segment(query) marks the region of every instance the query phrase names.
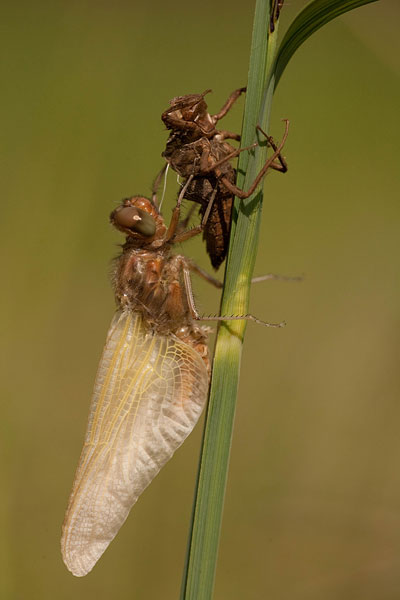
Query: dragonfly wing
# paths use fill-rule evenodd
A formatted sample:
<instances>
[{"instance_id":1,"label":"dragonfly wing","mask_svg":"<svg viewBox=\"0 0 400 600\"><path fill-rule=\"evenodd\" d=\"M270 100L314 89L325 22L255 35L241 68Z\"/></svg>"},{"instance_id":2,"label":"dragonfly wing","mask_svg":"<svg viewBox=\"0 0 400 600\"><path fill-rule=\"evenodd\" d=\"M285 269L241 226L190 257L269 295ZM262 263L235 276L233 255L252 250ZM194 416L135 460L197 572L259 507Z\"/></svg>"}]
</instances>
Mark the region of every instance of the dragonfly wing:
<instances>
[{"instance_id":1,"label":"dragonfly wing","mask_svg":"<svg viewBox=\"0 0 400 600\"><path fill-rule=\"evenodd\" d=\"M84 446L80 458L64 523L61 544L64 563L75 576L84 576L91 570L121 527L139 496L190 433L198 420L206 400L208 387L208 374L201 356L189 346L172 336L154 335L145 328L140 315L118 311L112 322L97 374Z\"/></svg>"}]
</instances>

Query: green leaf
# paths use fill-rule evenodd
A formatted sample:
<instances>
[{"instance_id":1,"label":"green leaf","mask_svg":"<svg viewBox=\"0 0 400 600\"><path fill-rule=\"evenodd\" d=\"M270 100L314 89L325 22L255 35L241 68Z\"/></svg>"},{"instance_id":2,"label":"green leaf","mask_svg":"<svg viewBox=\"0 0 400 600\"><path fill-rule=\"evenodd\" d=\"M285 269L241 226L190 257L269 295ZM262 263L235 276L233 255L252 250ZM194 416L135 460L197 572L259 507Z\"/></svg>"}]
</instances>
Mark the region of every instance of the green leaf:
<instances>
[{"instance_id":1,"label":"green leaf","mask_svg":"<svg viewBox=\"0 0 400 600\"><path fill-rule=\"evenodd\" d=\"M297 16L288 29L280 44L273 72L275 76L275 86L276 88L282 74L291 58L296 51L310 36L324 25L339 16L349 11L362 6L366 4L378 1L379 0L314 0L307 5Z\"/></svg>"}]
</instances>

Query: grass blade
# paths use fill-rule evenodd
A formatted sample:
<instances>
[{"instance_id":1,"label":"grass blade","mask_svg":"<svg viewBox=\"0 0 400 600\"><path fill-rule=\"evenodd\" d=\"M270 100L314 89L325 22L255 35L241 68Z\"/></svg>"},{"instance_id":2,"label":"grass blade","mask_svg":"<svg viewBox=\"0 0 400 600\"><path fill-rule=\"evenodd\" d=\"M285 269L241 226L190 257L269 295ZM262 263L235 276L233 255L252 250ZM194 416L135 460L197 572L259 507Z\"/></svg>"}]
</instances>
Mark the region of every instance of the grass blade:
<instances>
[{"instance_id":1,"label":"grass blade","mask_svg":"<svg viewBox=\"0 0 400 600\"><path fill-rule=\"evenodd\" d=\"M223 323L219 330L215 352L209 404L207 413L202 452L199 470L197 494L195 499L192 524L181 594L181 600L208 600L212 599L226 483L238 384L243 335L245 330L245 321ZM262 191L257 191L252 197L244 201L235 200L230 247L227 262L224 291L221 306L221 314L238 315L248 313L250 282L254 266L261 209ZM266 80L273 61L271 55L276 47L277 26L272 34L269 33L270 10L270 0L257 0L255 13L246 102L242 135L242 145L249 145L255 138L257 124L268 130L269 110L261 122L259 116ZM240 155L238 183L241 187L249 186L256 172L266 159L266 145Z\"/></svg>"},{"instance_id":2,"label":"grass blade","mask_svg":"<svg viewBox=\"0 0 400 600\"><path fill-rule=\"evenodd\" d=\"M349 11L362 6L366 4L378 1L379 0L314 0L307 5L297 16L288 29L280 44L276 60L275 66L273 70L275 77L275 87L276 87L288 63L295 52L304 42L310 36L324 25L339 16Z\"/></svg>"}]
</instances>

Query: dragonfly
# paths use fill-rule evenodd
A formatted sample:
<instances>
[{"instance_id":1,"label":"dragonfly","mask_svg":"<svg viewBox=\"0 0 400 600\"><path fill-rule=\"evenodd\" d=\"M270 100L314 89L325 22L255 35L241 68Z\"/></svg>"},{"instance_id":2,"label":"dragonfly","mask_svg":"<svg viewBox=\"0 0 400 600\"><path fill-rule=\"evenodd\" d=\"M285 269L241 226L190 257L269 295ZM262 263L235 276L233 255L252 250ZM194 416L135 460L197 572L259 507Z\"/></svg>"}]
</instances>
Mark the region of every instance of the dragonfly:
<instances>
[{"instance_id":1,"label":"dragonfly","mask_svg":"<svg viewBox=\"0 0 400 600\"><path fill-rule=\"evenodd\" d=\"M236 170L230 162L242 152L252 150L257 144L247 147L236 149L227 140L240 141L240 134L216 128L218 123L229 111L246 88L240 88L232 92L218 113L211 115L204 97L212 90L208 90L200 94L190 94L173 98L168 109L162 113L162 120L170 132L163 155L168 165L187 181L188 176L194 175L187 188L185 199L199 204L203 227L203 236L213 268L218 269L226 257L229 241L232 209L234 196L244 199L249 198L254 192L262 179L270 168L285 173L287 169L287 164L281 153L287 137L289 122L285 120L286 126L282 142L277 146L272 137L268 135L257 125L256 131L262 134L265 143L273 149L274 153L265 163L248 190L245 191L236 186ZM154 184L157 185L165 169L165 166Z\"/></svg>"},{"instance_id":2,"label":"dragonfly","mask_svg":"<svg viewBox=\"0 0 400 600\"><path fill-rule=\"evenodd\" d=\"M195 272L212 282L212 278L185 256L172 253L173 246L201 232L201 225L184 232L180 220L180 208L186 189L182 188L168 228L155 202L141 195L125 199L110 215L111 223L126 236L121 255L115 260L113 278L117 310L110 327L96 377L86 433L63 525L61 545L63 559L68 569L77 577L89 573L122 526L137 499L194 428L206 402L210 376L210 364L207 340L209 328L198 323L201 319L213 321L248 319L270 326L283 326L263 322L251 315L224 317L200 317L194 303L190 273Z\"/></svg>"}]
</instances>

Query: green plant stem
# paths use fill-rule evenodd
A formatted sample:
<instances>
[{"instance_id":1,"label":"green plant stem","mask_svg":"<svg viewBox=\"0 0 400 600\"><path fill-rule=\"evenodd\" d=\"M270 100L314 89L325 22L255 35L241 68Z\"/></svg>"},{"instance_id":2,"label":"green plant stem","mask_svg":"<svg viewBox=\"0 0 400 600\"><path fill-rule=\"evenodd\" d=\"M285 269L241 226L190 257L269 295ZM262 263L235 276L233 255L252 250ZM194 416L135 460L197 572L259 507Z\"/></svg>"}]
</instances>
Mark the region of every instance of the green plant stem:
<instances>
[{"instance_id":1,"label":"green plant stem","mask_svg":"<svg viewBox=\"0 0 400 600\"><path fill-rule=\"evenodd\" d=\"M181 600L208 600L212 599L227 476L239 378L242 345L246 321L224 322L219 330L215 350L211 387L198 478L197 492L194 503L193 516L181 593ZM248 311L251 275L254 267L261 211L262 191L258 190L249 198L243 201L235 199L231 238L225 277L225 285L221 305L221 314L234 315L245 315ZM266 104L260 116L265 82L274 59L270 54L275 52L277 29L269 36L269 0L257 0L255 14L246 103L242 136L242 145L250 145L256 136L256 124L266 130L269 124L270 106ZM242 152L238 167L238 185L246 190L266 160L267 147L265 143L250 154Z\"/></svg>"},{"instance_id":2,"label":"green plant stem","mask_svg":"<svg viewBox=\"0 0 400 600\"><path fill-rule=\"evenodd\" d=\"M191 526L181 592L181 600L211 600L213 591L220 533L238 386L242 346L246 325L245 320L222 323L218 333L215 351L209 402L206 419ZM297 49L312 33L337 16L347 11L376 0L314 0L304 8L289 28L277 53L277 22L273 33L269 33L270 0L257 0L256 4L245 109L242 133L242 146L250 146L256 140L256 126L260 125L264 131L268 131L274 88L291 57ZM256 255L262 206L263 192L260 188L250 198L243 200L235 199L230 241L221 306L221 315L244 315L248 313L250 286ZM250 153L242 152L239 158L237 184L241 189L248 189L266 160L267 145L259 139L260 144Z\"/></svg>"}]
</instances>

